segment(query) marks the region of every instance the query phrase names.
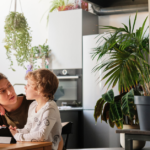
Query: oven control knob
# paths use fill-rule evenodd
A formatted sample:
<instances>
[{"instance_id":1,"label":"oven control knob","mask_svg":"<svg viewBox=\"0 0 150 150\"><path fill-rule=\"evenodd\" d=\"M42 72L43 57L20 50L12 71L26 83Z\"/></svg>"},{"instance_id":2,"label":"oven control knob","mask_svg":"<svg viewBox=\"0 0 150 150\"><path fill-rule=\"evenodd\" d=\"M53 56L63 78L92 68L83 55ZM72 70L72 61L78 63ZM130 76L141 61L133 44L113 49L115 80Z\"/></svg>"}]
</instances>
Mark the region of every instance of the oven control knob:
<instances>
[{"instance_id":1,"label":"oven control knob","mask_svg":"<svg viewBox=\"0 0 150 150\"><path fill-rule=\"evenodd\" d=\"M67 75L67 70L62 70L62 74L65 75Z\"/></svg>"}]
</instances>

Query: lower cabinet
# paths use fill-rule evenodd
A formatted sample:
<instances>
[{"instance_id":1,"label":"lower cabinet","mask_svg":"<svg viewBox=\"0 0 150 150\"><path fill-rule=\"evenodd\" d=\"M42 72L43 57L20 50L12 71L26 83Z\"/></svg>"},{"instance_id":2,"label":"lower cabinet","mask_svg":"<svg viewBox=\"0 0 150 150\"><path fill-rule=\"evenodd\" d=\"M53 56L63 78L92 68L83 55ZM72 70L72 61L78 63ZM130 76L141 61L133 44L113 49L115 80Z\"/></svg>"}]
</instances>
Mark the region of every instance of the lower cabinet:
<instances>
[{"instance_id":1,"label":"lower cabinet","mask_svg":"<svg viewBox=\"0 0 150 150\"><path fill-rule=\"evenodd\" d=\"M101 124L101 120L99 117L96 124L93 116L94 112L94 110L83 110L83 118L84 136L84 148L93 148L110 147L120 147L120 143L119 134L116 134L115 132L117 128L111 128L108 123L102 122Z\"/></svg>"},{"instance_id":2,"label":"lower cabinet","mask_svg":"<svg viewBox=\"0 0 150 150\"><path fill-rule=\"evenodd\" d=\"M73 122L72 130L72 134L69 134L69 136L67 145L67 149L70 148L68 149L73 148L83 148L83 122L82 124L83 119L82 116L83 112L82 110L80 111L71 111L67 110L69 111L62 110L64 111L60 111L61 119L62 122ZM66 135L61 136L63 137L64 143L65 141Z\"/></svg>"},{"instance_id":3,"label":"lower cabinet","mask_svg":"<svg viewBox=\"0 0 150 150\"><path fill-rule=\"evenodd\" d=\"M62 122L73 122L72 132L69 136L67 147L67 149L91 148L113 147L120 147L120 138L119 134L116 134L115 132L117 128L116 127L112 128L107 123L103 122L101 123L100 117L98 120L96 125L95 122L93 115L95 110L71 111L64 110L60 112ZM65 139L66 136L63 135L63 139Z\"/></svg>"}]
</instances>

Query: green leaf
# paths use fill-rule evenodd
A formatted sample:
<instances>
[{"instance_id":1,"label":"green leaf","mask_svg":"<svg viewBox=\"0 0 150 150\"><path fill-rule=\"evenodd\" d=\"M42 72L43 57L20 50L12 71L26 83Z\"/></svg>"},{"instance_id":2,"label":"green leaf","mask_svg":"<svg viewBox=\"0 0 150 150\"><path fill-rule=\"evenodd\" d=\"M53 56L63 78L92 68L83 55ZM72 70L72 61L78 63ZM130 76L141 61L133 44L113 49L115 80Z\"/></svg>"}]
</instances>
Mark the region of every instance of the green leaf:
<instances>
[{"instance_id":1,"label":"green leaf","mask_svg":"<svg viewBox=\"0 0 150 150\"><path fill-rule=\"evenodd\" d=\"M103 106L105 102L101 97L97 102L95 106L94 112L94 116L96 123L98 118L102 113Z\"/></svg>"},{"instance_id":2,"label":"green leaf","mask_svg":"<svg viewBox=\"0 0 150 150\"><path fill-rule=\"evenodd\" d=\"M129 31L131 34L131 20L129 16Z\"/></svg>"},{"instance_id":3,"label":"green leaf","mask_svg":"<svg viewBox=\"0 0 150 150\"><path fill-rule=\"evenodd\" d=\"M105 121L107 124L107 119L111 118L109 117L110 103L105 103L103 110L103 112L101 116L101 121Z\"/></svg>"},{"instance_id":4,"label":"green leaf","mask_svg":"<svg viewBox=\"0 0 150 150\"><path fill-rule=\"evenodd\" d=\"M110 90L106 93L102 95L102 98L107 102L112 103L114 100L114 93L112 89Z\"/></svg>"},{"instance_id":5,"label":"green leaf","mask_svg":"<svg viewBox=\"0 0 150 150\"><path fill-rule=\"evenodd\" d=\"M122 97L122 108L123 114L129 116L130 119L132 120L135 114L135 110L134 99L134 93L132 88L127 94Z\"/></svg>"},{"instance_id":6,"label":"green leaf","mask_svg":"<svg viewBox=\"0 0 150 150\"><path fill-rule=\"evenodd\" d=\"M134 21L132 29L132 33L133 33L136 21L137 17L137 11L134 19Z\"/></svg>"}]
</instances>

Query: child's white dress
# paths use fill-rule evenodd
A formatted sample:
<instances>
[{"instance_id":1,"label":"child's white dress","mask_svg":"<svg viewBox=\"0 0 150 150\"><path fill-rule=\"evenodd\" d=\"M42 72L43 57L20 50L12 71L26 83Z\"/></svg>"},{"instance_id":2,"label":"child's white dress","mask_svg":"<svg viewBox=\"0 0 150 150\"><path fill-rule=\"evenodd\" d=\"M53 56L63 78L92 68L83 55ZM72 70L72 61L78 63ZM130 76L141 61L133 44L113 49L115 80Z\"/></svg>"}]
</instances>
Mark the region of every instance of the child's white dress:
<instances>
[{"instance_id":1,"label":"child's white dress","mask_svg":"<svg viewBox=\"0 0 150 150\"><path fill-rule=\"evenodd\" d=\"M52 142L52 150L57 150L59 142L60 142L61 138L61 133L62 129L61 122L60 114L58 108L56 104L53 100L49 100L36 114L35 110L38 104L36 101L32 102L29 108L28 113L28 117L27 122L23 129L17 129L17 132L14 137L18 141L48 141Z\"/></svg>"}]
</instances>

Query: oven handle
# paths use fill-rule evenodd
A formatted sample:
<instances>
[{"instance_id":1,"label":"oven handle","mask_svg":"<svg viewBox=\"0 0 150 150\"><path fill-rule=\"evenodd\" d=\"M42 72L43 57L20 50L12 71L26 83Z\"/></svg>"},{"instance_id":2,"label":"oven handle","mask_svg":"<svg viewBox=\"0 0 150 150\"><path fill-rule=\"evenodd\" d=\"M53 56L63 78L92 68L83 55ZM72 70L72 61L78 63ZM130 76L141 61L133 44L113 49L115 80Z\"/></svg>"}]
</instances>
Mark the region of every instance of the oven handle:
<instances>
[{"instance_id":1,"label":"oven handle","mask_svg":"<svg viewBox=\"0 0 150 150\"><path fill-rule=\"evenodd\" d=\"M57 76L58 79L78 79L80 77L78 76Z\"/></svg>"}]
</instances>

